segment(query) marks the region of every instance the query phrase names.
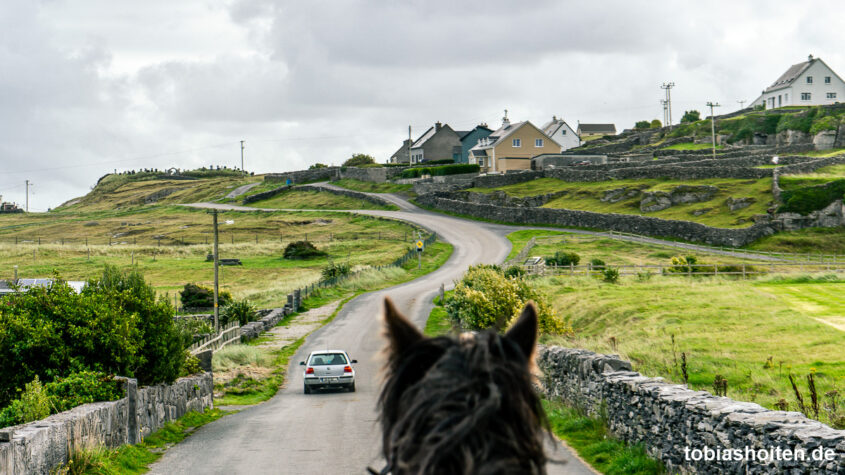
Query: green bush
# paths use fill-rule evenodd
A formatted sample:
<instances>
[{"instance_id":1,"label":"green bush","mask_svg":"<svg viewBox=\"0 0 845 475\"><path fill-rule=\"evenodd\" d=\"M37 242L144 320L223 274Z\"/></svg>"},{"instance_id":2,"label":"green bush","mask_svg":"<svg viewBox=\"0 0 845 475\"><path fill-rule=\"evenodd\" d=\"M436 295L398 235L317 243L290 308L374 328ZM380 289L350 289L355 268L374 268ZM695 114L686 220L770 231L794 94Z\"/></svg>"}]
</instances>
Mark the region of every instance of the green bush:
<instances>
[{"instance_id":1,"label":"green bush","mask_svg":"<svg viewBox=\"0 0 845 475\"><path fill-rule=\"evenodd\" d=\"M321 257L325 257L327 253L318 249L310 241L296 241L287 245L284 251L283 257L290 260L309 259Z\"/></svg>"},{"instance_id":2,"label":"green bush","mask_svg":"<svg viewBox=\"0 0 845 475\"><path fill-rule=\"evenodd\" d=\"M183 307L196 308L211 308L214 306L213 289L188 282L180 293L180 297ZM218 305L223 306L228 305L232 299L231 293L227 291L223 290L218 292Z\"/></svg>"},{"instance_id":3,"label":"green bush","mask_svg":"<svg viewBox=\"0 0 845 475\"><path fill-rule=\"evenodd\" d=\"M696 122L702 119L700 117L700 112L696 110L688 110L690 111L685 111L681 119L681 123L689 123Z\"/></svg>"},{"instance_id":4,"label":"green bush","mask_svg":"<svg viewBox=\"0 0 845 475\"><path fill-rule=\"evenodd\" d=\"M414 167L403 170L400 176L402 178L416 178L424 175L439 176L478 172L481 168L476 164L455 164L433 167Z\"/></svg>"},{"instance_id":5,"label":"green bush","mask_svg":"<svg viewBox=\"0 0 845 475\"><path fill-rule=\"evenodd\" d=\"M547 265L568 266L572 265L577 266L580 261L580 256L575 253L570 253L563 251L557 251L553 256L544 258Z\"/></svg>"},{"instance_id":6,"label":"green bush","mask_svg":"<svg viewBox=\"0 0 845 475\"><path fill-rule=\"evenodd\" d=\"M330 262L326 267L322 269L321 274L323 280L328 280L336 278L343 277L349 275L350 271L350 266L346 263L338 263Z\"/></svg>"},{"instance_id":7,"label":"green bush","mask_svg":"<svg viewBox=\"0 0 845 475\"><path fill-rule=\"evenodd\" d=\"M50 400L44 388L37 375L36 375L32 382L26 384L23 392L20 398L15 400L7 407L0 411L0 427L4 427L26 423L43 419L50 415L51 411L51 405Z\"/></svg>"},{"instance_id":8,"label":"green bush","mask_svg":"<svg viewBox=\"0 0 845 475\"><path fill-rule=\"evenodd\" d=\"M372 156L365 154L357 153L359 154L354 154L342 164L343 166L358 167L370 164L374 164L375 160Z\"/></svg>"},{"instance_id":9,"label":"green bush","mask_svg":"<svg viewBox=\"0 0 845 475\"><path fill-rule=\"evenodd\" d=\"M504 272L505 277L518 278L525 276L525 271L522 267L518 266L509 266Z\"/></svg>"},{"instance_id":10,"label":"green bush","mask_svg":"<svg viewBox=\"0 0 845 475\"><path fill-rule=\"evenodd\" d=\"M597 269L601 269L605 267L606 263L602 260L598 258L592 258L590 262L592 268Z\"/></svg>"},{"instance_id":11,"label":"green bush","mask_svg":"<svg viewBox=\"0 0 845 475\"><path fill-rule=\"evenodd\" d=\"M185 362L182 373L182 376L189 376L195 374L202 373L203 371L199 360L196 356L192 355L186 351Z\"/></svg>"},{"instance_id":12,"label":"green bush","mask_svg":"<svg viewBox=\"0 0 845 475\"><path fill-rule=\"evenodd\" d=\"M661 128L662 126L661 120L655 119L651 121L649 125L649 128Z\"/></svg>"},{"instance_id":13,"label":"green bush","mask_svg":"<svg viewBox=\"0 0 845 475\"><path fill-rule=\"evenodd\" d=\"M776 131L781 132L787 130L794 130L809 133L818 109L813 108L805 112L786 114L782 115L777 125Z\"/></svg>"},{"instance_id":14,"label":"green bush","mask_svg":"<svg viewBox=\"0 0 845 475\"><path fill-rule=\"evenodd\" d=\"M809 133L813 135L817 134L822 131L829 130L835 130L839 127L839 122L838 118L831 116L827 116L825 117L817 118L812 124L810 128Z\"/></svg>"},{"instance_id":15,"label":"green bush","mask_svg":"<svg viewBox=\"0 0 845 475\"><path fill-rule=\"evenodd\" d=\"M250 322L256 320L256 309L248 300L244 299L245 300L236 300L227 305L220 314L220 324L224 325L234 321L240 322L240 325L245 325Z\"/></svg>"},{"instance_id":16,"label":"green bush","mask_svg":"<svg viewBox=\"0 0 845 475\"><path fill-rule=\"evenodd\" d=\"M608 267L603 270L603 281L609 283L614 283L618 282L620 274L618 269L612 267Z\"/></svg>"},{"instance_id":17,"label":"green bush","mask_svg":"<svg viewBox=\"0 0 845 475\"><path fill-rule=\"evenodd\" d=\"M650 121L646 120L640 120L642 121L637 121L634 126L635 129L648 129L650 126Z\"/></svg>"},{"instance_id":18,"label":"green bush","mask_svg":"<svg viewBox=\"0 0 845 475\"><path fill-rule=\"evenodd\" d=\"M145 385L171 382L179 376L184 359L183 349L191 342L186 341L173 320L175 311L166 298L157 299L154 288L146 282L137 267L123 273L114 266L106 266L101 279L97 281L90 281L82 293L104 293L120 308L138 317L138 327L140 334L139 366L132 371L140 384Z\"/></svg>"},{"instance_id":19,"label":"green bush","mask_svg":"<svg viewBox=\"0 0 845 475\"><path fill-rule=\"evenodd\" d=\"M501 271L489 266L472 266L456 286L452 296L445 304L448 315L457 325L470 330L480 330L491 328L501 331L507 328L519 314L527 301L532 300L536 303L539 311L540 329L541 333L558 334L571 334L571 329L555 315L544 297L532 288L521 278L507 278Z\"/></svg>"},{"instance_id":20,"label":"green bush","mask_svg":"<svg viewBox=\"0 0 845 475\"><path fill-rule=\"evenodd\" d=\"M784 204L777 210L780 212L793 212L806 215L814 211L822 209L830 204L834 201L845 197L845 179L838 179L822 185L802 187L794 190L783 191L781 197Z\"/></svg>"}]
</instances>

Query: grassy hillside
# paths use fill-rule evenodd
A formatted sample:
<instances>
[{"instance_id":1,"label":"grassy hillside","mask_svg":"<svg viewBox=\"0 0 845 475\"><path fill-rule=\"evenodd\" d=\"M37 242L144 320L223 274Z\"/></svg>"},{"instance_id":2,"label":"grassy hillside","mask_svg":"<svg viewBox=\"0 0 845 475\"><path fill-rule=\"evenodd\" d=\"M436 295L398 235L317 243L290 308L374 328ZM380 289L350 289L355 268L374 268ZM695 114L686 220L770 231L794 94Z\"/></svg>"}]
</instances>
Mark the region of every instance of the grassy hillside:
<instances>
[{"instance_id":1,"label":"grassy hillside","mask_svg":"<svg viewBox=\"0 0 845 475\"><path fill-rule=\"evenodd\" d=\"M366 209L399 210L395 205L379 205L369 201L326 192L300 190L294 188L267 199L251 203L246 206L261 208L292 209L318 209L333 210Z\"/></svg>"},{"instance_id":2,"label":"grassy hillside","mask_svg":"<svg viewBox=\"0 0 845 475\"><path fill-rule=\"evenodd\" d=\"M467 191L488 193L494 190L501 190L512 196L519 197L538 195L555 192L563 191L567 194L548 203L543 207L590 211L608 213L631 214L697 222L711 226L728 228L751 226L751 217L755 214L764 214L771 199L771 179L710 179L681 181L677 180L646 179L640 180L619 180L599 182L566 182L550 178L544 178L491 189L473 188ZM639 206L641 196L613 203L601 201L605 191L628 187L638 188L644 191L663 191L668 192L680 185L708 185L715 186L720 190L710 201L673 206L664 210L647 213L640 211ZM728 197L738 198L745 197L753 197L757 201L748 207L737 211L730 211L725 202ZM708 210L698 216L692 213Z\"/></svg>"},{"instance_id":3,"label":"grassy hillside","mask_svg":"<svg viewBox=\"0 0 845 475\"><path fill-rule=\"evenodd\" d=\"M152 206L129 211L59 212L54 213L6 216L0 229L0 269L5 269L3 278L12 278L12 267L16 265L21 278L48 277L55 271L67 279L83 280L99 275L105 263L121 266L137 265L158 290L173 293L186 283L193 282L209 285L213 278L213 266L205 260L212 247L211 216L204 210L179 207ZM413 234L414 228L403 223L343 213L305 212L254 213L250 212L222 212L220 216L220 256L241 258L243 266L224 267L222 284L240 298L249 298L259 305L278 305L290 289L315 281L330 259L347 261L353 266L384 265L401 256L410 244L402 239ZM328 253L330 257L304 261L290 261L282 258L284 248L289 242L306 238Z\"/></svg>"},{"instance_id":4,"label":"grassy hillside","mask_svg":"<svg viewBox=\"0 0 845 475\"><path fill-rule=\"evenodd\" d=\"M344 179L335 181L330 184L348 189L357 191L375 193L408 193L412 188L411 184L379 183L369 182L352 179Z\"/></svg>"}]
</instances>

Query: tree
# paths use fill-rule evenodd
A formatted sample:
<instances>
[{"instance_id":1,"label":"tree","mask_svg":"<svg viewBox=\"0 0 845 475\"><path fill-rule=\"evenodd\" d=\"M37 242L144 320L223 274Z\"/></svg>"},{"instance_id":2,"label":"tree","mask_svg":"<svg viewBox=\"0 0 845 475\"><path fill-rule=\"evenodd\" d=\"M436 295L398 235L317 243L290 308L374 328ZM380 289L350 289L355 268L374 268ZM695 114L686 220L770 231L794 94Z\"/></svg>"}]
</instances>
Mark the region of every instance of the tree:
<instances>
[{"instance_id":1,"label":"tree","mask_svg":"<svg viewBox=\"0 0 845 475\"><path fill-rule=\"evenodd\" d=\"M688 123L695 122L700 120L700 112L696 110L685 111L685 112L681 119L681 123Z\"/></svg>"},{"instance_id":2,"label":"tree","mask_svg":"<svg viewBox=\"0 0 845 475\"><path fill-rule=\"evenodd\" d=\"M652 120L650 124L650 128L661 128L662 126L661 120L655 119L653 120Z\"/></svg>"},{"instance_id":3,"label":"tree","mask_svg":"<svg viewBox=\"0 0 845 475\"><path fill-rule=\"evenodd\" d=\"M650 122L646 120L644 120L636 122L634 128L637 129L646 129L650 127Z\"/></svg>"},{"instance_id":4,"label":"tree","mask_svg":"<svg viewBox=\"0 0 845 475\"><path fill-rule=\"evenodd\" d=\"M327 168L329 167L325 164L321 163L316 163L309 166L309 169L316 169Z\"/></svg>"},{"instance_id":5,"label":"tree","mask_svg":"<svg viewBox=\"0 0 845 475\"><path fill-rule=\"evenodd\" d=\"M372 156L365 154L359 154L353 154L352 157L347 160L343 163L343 166L359 166L371 164L375 164L375 160Z\"/></svg>"}]
</instances>

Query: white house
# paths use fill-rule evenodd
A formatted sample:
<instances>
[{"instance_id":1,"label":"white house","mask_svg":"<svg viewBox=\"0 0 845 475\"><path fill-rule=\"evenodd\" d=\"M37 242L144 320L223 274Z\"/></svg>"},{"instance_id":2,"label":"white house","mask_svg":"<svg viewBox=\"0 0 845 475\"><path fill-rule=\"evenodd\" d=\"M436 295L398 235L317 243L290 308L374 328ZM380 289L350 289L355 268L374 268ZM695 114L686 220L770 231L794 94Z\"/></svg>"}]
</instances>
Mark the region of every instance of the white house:
<instances>
[{"instance_id":1,"label":"white house","mask_svg":"<svg viewBox=\"0 0 845 475\"><path fill-rule=\"evenodd\" d=\"M784 73L753 102L752 106L763 105L767 110L785 106L816 105L825 105L840 102L845 98L845 82L822 60L809 55L807 61L793 65Z\"/></svg>"},{"instance_id":2,"label":"white house","mask_svg":"<svg viewBox=\"0 0 845 475\"><path fill-rule=\"evenodd\" d=\"M561 146L560 152L580 146L580 139L575 131L561 118L553 116L552 120L541 127L542 132Z\"/></svg>"}]
</instances>

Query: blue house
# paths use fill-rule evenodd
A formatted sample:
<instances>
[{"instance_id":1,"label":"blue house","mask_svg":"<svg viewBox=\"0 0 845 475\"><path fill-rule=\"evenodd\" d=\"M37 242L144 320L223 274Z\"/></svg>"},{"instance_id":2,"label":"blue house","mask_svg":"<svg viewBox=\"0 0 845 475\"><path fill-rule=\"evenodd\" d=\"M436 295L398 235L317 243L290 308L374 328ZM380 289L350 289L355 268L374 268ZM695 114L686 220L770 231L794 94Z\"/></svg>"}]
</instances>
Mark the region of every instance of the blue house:
<instances>
[{"instance_id":1,"label":"blue house","mask_svg":"<svg viewBox=\"0 0 845 475\"><path fill-rule=\"evenodd\" d=\"M490 135L493 131L487 127L487 124L483 123L468 131L455 131L461 142L461 152L460 157L455 157L455 162L465 164L469 163L469 150L477 144L479 140Z\"/></svg>"}]
</instances>

